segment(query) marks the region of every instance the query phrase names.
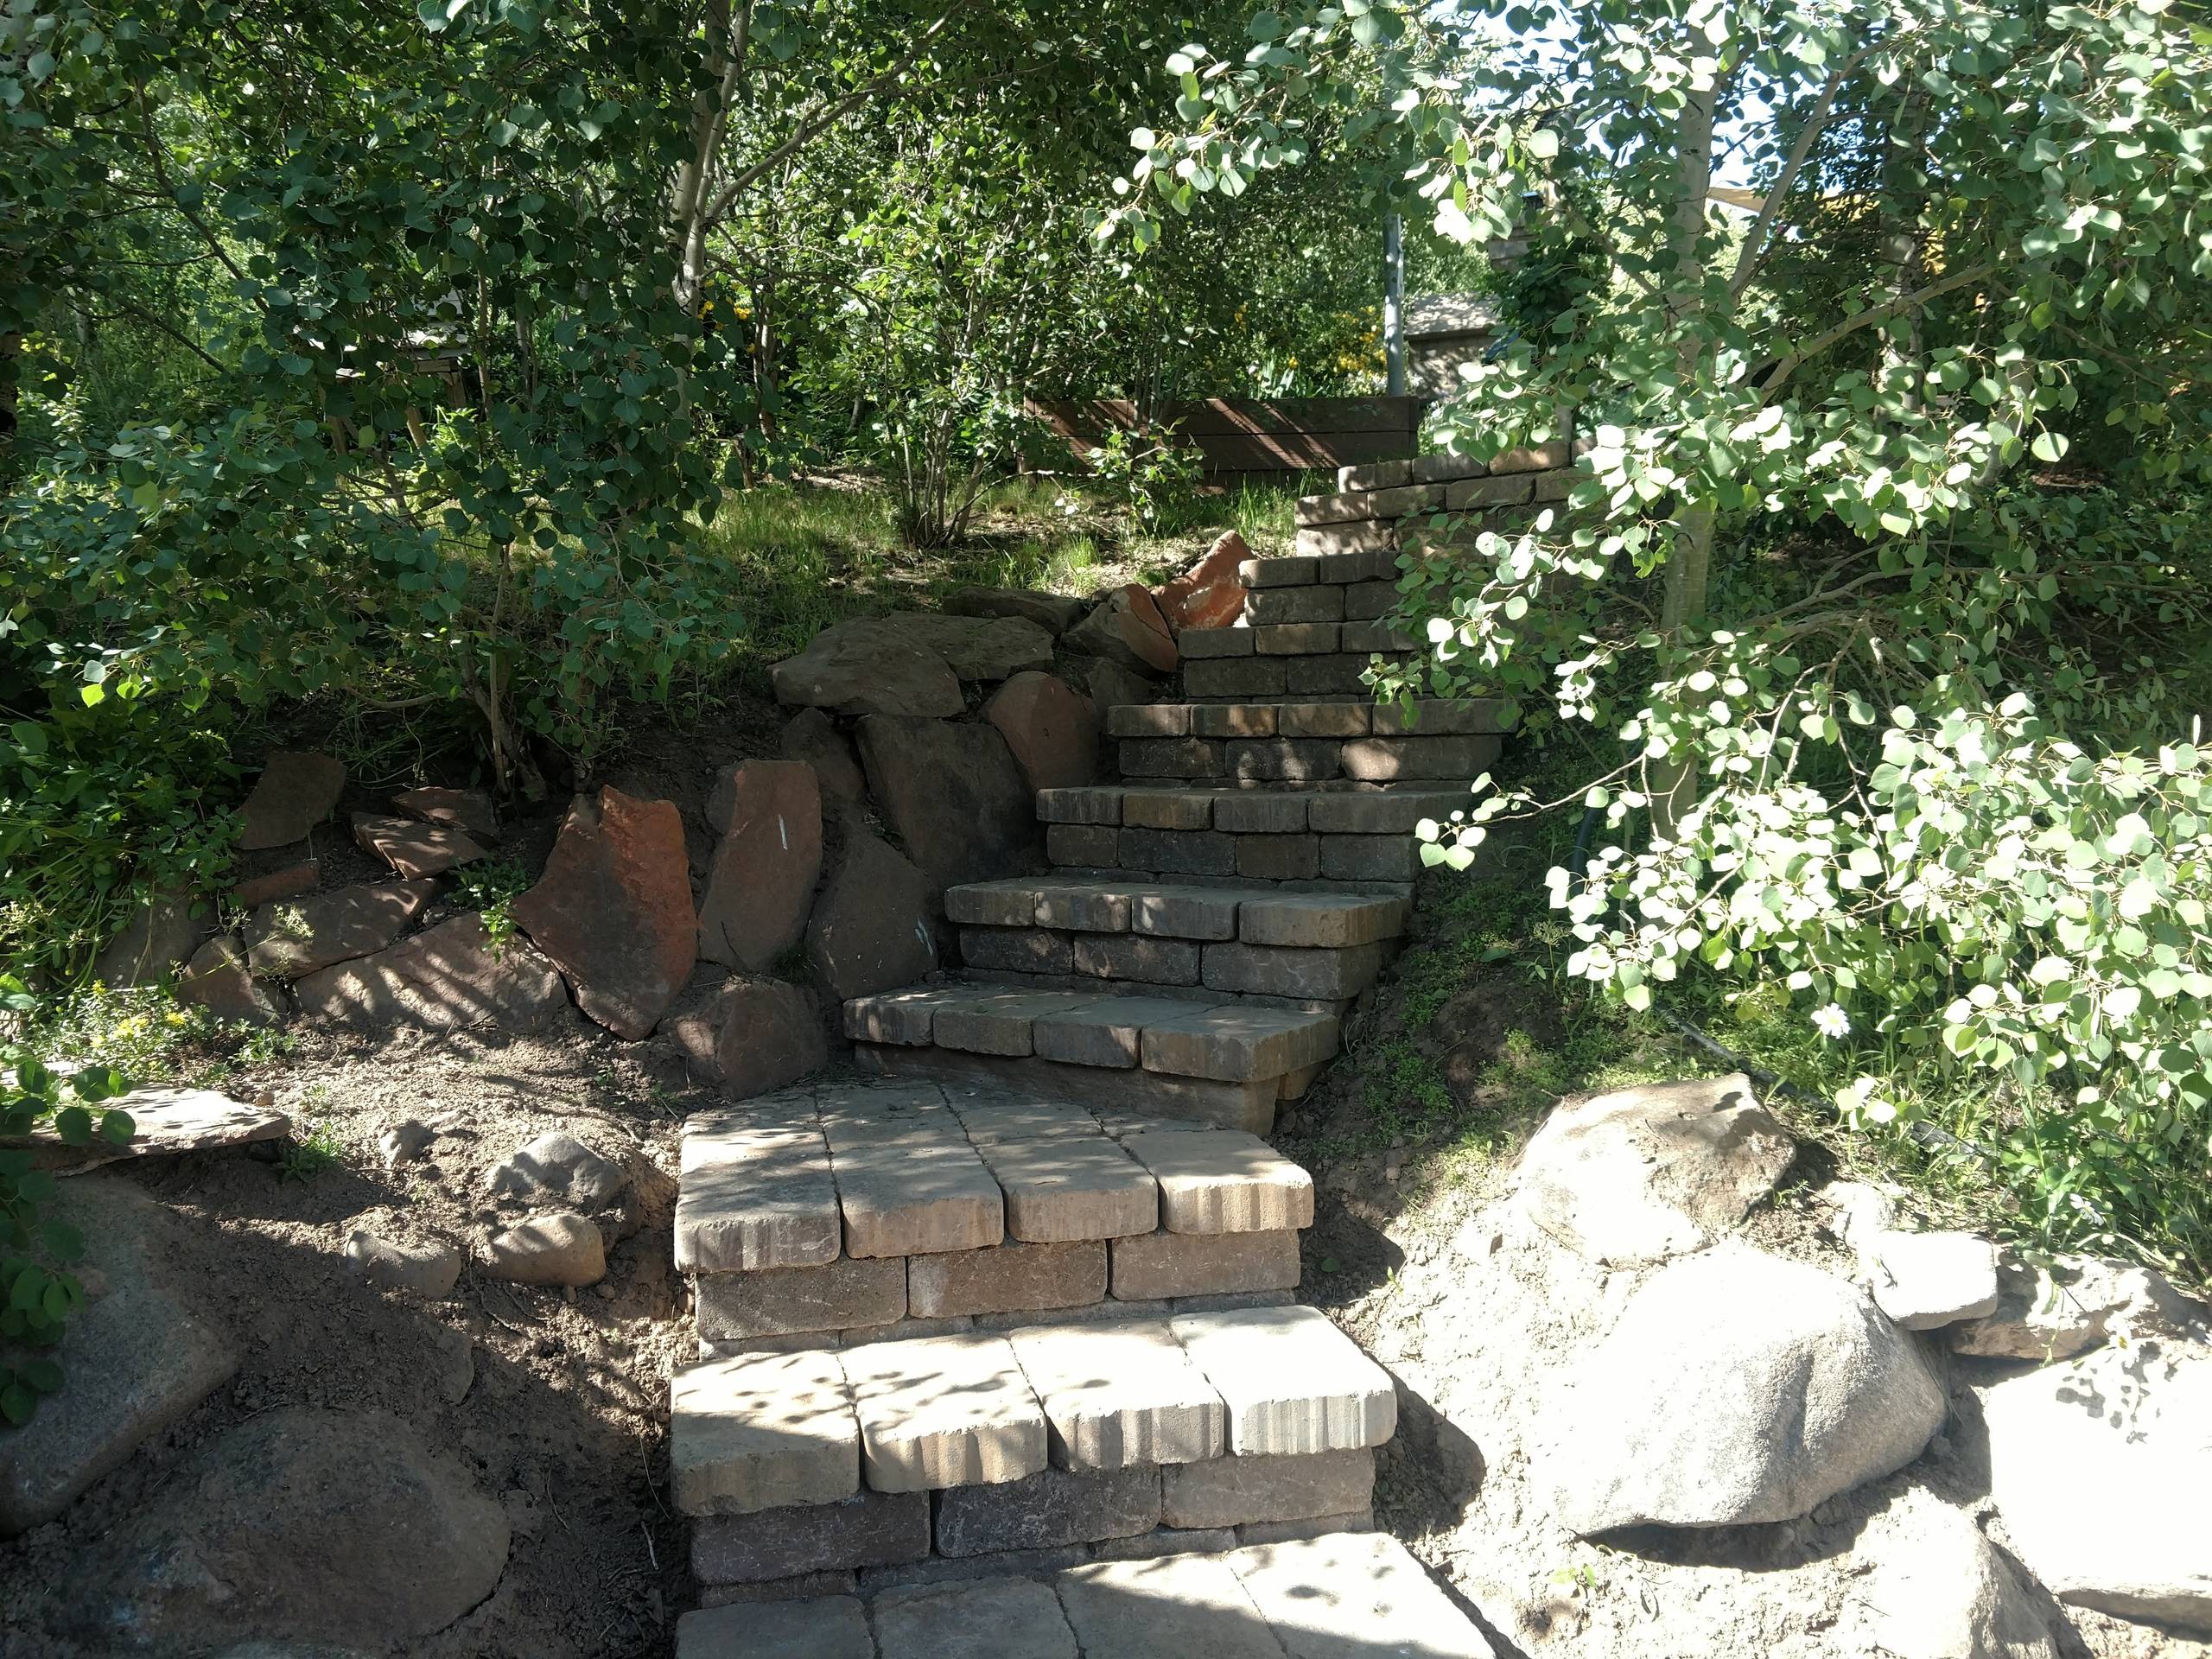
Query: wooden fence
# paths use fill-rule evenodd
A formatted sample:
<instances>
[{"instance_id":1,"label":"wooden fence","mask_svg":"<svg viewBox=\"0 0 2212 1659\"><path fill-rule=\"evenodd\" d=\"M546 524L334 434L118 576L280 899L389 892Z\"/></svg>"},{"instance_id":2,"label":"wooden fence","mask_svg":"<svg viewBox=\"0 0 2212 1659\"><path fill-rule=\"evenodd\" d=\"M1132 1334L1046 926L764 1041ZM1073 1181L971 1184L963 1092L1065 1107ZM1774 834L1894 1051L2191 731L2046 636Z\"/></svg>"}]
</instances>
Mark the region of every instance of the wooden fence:
<instances>
[{"instance_id":1,"label":"wooden fence","mask_svg":"<svg viewBox=\"0 0 2212 1659\"><path fill-rule=\"evenodd\" d=\"M1340 466L1414 455L1421 398L1378 396L1272 399L1219 397L1163 404L1157 419L1198 448L1208 475L1332 470ZM1123 399L1032 400L1028 408L1068 442L1079 459L1116 427L1135 430L1138 419L1135 404Z\"/></svg>"}]
</instances>

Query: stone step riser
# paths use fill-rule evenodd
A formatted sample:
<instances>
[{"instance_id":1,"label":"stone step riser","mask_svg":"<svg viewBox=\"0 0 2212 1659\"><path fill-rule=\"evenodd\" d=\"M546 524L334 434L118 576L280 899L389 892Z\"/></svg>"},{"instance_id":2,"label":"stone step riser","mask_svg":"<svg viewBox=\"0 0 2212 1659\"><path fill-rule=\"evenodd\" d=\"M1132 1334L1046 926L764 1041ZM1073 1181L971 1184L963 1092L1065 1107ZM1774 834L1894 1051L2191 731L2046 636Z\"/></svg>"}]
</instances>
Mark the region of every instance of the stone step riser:
<instances>
[{"instance_id":1,"label":"stone step riser","mask_svg":"<svg viewBox=\"0 0 2212 1659\"><path fill-rule=\"evenodd\" d=\"M1280 880L1410 884L1421 871L1416 845L1408 833L1323 835L1310 833L1255 834L1055 823L1047 827L1046 850L1048 860L1065 873L1116 873L1162 879L1172 876Z\"/></svg>"},{"instance_id":2,"label":"stone step riser","mask_svg":"<svg viewBox=\"0 0 2212 1659\"><path fill-rule=\"evenodd\" d=\"M1406 648L1391 651L1379 642L1348 649L1338 625L1321 624L1299 634L1295 654L1284 648L1263 656L1253 649L1240 654L1206 658L1193 655L1182 660L1179 677L1185 699L1200 702L1240 702L1263 699L1338 697L1368 693L1365 674L1379 651L1389 663L1405 660ZM1268 629L1221 630L1249 638L1268 632ZM1274 643L1286 648L1293 642L1284 638Z\"/></svg>"},{"instance_id":3,"label":"stone step riser","mask_svg":"<svg viewBox=\"0 0 2212 1659\"><path fill-rule=\"evenodd\" d=\"M1457 701L1420 699L1407 706L1347 700L1301 702L1188 703L1163 702L1115 706L1105 711L1106 734L1117 739L1193 737L1205 739L1350 739L1370 736L1402 740L1504 734L1516 723L1510 709L1492 698Z\"/></svg>"},{"instance_id":4,"label":"stone step riser","mask_svg":"<svg viewBox=\"0 0 2212 1659\"><path fill-rule=\"evenodd\" d=\"M1183 779L1256 784L1348 779L1360 782L1442 781L1471 782L1496 765L1501 741L1495 735L1367 736L1346 739L1262 737L1217 739L1197 737L1122 739L1116 745L1117 768L1128 780Z\"/></svg>"},{"instance_id":5,"label":"stone step riser","mask_svg":"<svg viewBox=\"0 0 2212 1659\"><path fill-rule=\"evenodd\" d=\"M999 1055L940 1047L855 1041L852 1058L861 1069L887 1078L1018 1089L1104 1109L1148 1113L1171 1120L1265 1135L1272 1129L1278 1102L1300 1098L1319 1070L1318 1065L1249 1081L1231 1081L1166 1074L1141 1067L1115 1068L1052 1060L1034 1055Z\"/></svg>"},{"instance_id":6,"label":"stone step riser","mask_svg":"<svg viewBox=\"0 0 2212 1659\"><path fill-rule=\"evenodd\" d=\"M1256 995L1293 1001L1319 1002L1350 1001L1373 986L1387 957L1382 942L1337 948L1294 948L1115 933L1081 932L1041 928L963 927L958 931L963 962L971 968L1134 986L1203 988L1230 995Z\"/></svg>"},{"instance_id":7,"label":"stone step riser","mask_svg":"<svg viewBox=\"0 0 2212 1659\"><path fill-rule=\"evenodd\" d=\"M1402 931L1407 906L1398 898L1318 887L1303 892L1199 884L1017 878L948 888L944 899L949 921L964 927L1044 930L1207 943L1236 941L1253 946L1316 948L1354 946L1395 938Z\"/></svg>"},{"instance_id":8,"label":"stone step riser","mask_svg":"<svg viewBox=\"0 0 2212 1659\"><path fill-rule=\"evenodd\" d=\"M963 981L980 985L1045 991L1097 993L1103 988L1100 980L1073 975L1033 974L1012 970L969 968L962 969ZM1325 999L1274 996L1259 994L1243 994L1233 996L1235 1001L1254 1007L1328 1017L1340 1020L1372 1005L1375 995L1372 988L1354 997ZM1128 994L1174 1000L1187 1000L1205 1005L1218 1006L1225 995L1200 987L1149 984L1128 987Z\"/></svg>"}]
</instances>

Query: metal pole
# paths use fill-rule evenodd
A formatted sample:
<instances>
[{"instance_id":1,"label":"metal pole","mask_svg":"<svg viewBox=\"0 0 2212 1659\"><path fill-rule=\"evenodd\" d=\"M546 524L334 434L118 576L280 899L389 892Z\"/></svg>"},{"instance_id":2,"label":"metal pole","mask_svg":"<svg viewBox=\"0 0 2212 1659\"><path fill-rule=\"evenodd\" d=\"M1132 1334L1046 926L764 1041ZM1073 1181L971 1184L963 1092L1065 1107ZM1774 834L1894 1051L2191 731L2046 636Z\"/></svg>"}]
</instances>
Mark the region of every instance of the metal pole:
<instances>
[{"instance_id":1,"label":"metal pole","mask_svg":"<svg viewBox=\"0 0 2212 1659\"><path fill-rule=\"evenodd\" d=\"M1387 391L1390 396L1406 396L1408 385L1404 327L1404 265L1400 215L1394 212L1386 215L1384 228L1384 264L1383 333L1386 358Z\"/></svg>"}]
</instances>

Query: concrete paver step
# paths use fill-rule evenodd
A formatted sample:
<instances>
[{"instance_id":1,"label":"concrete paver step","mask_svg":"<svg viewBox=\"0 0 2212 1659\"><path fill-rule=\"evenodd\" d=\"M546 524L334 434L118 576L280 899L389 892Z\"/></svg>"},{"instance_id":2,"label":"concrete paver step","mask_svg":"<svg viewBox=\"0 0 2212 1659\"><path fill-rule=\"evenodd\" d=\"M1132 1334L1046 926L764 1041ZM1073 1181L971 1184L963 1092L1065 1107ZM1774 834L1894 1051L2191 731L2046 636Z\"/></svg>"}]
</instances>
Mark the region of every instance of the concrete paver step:
<instances>
[{"instance_id":1,"label":"concrete paver step","mask_svg":"<svg viewBox=\"0 0 2212 1659\"><path fill-rule=\"evenodd\" d=\"M718 1607L684 1614L677 1625L676 1659L1492 1659L1495 1650L1476 1624L1394 1537L1353 1532L1207 1554L1196 1553L884 1589L868 1599L851 1595Z\"/></svg>"},{"instance_id":2,"label":"concrete paver step","mask_svg":"<svg viewBox=\"0 0 2212 1659\"><path fill-rule=\"evenodd\" d=\"M944 895L948 919L963 927L1046 930L1064 933L1132 933L1147 938L1308 948L1348 948L1395 938L1404 930L1408 905L1395 895L1355 891L1302 891L1090 877L1019 877L950 887Z\"/></svg>"},{"instance_id":3,"label":"concrete paver step","mask_svg":"<svg viewBox=\"0 0 2212 1659\"><path fill-rule=\"evenodd\" d=\"M725 1516L839 1503L863 1491L901 1493L1020 1481L1048 1467L1097 1471L1187 1464L1225 1457L1351 1452L1381 1444L1395 1424L1395 1397L1388 1376L1318 1310L1292 1306L1028 1324L1003 1335L981 1332L701 1360L679 1369L671 1380L671 1459L678 1506L692 1515Z\"/></svg>"},{"instance_id":4,"label":"concrete paver step","mask_svg":"<svg viewBox=\"0 0 2212 1659\"><path fill-rule=\"evenodd\" d=\"M1408 894L1420 867L1413 832L1422 819L1446 820L1474 804L1469 786L1482 768L1454 782L1372 785L1339 778L1312 781L1292 787L1239 785L1222 778L1040 790L1036 803L1050 860L1065 874L1078 872L1281 884L1289 890L1361 888Z\"/></svg>"},{"instance_id":5,"label":"concrete paver step","mask_svg":"<svg viewBox=\"0 0 2212 1659\"><path fill-rule=\"evenodd\" d=\"M1116 767L1127 780L1220 779L1240 783L1306 782L1336 779L1376 782L1433 780L1471 782L1494 767L1502 748L1499 736L1487 734L1439 734L1415 731L1402 734L1336 736L1145 736L1120 738L1116 747Z\"/></svg>"},{"instance_id":6,"label":"concrete paver step","mask_svg":"<svg viewBox=\"0 0 2212 1659\"><path fill-rule=\"evenodd\" d=\"M1350 699L1304 702L1166 702L1110 706L1104 713L1106 734L1117 739L1349 739L1371 735L1401 739L1443 736L1497 735L1512 730L1516 722L1511 705L1497 699L1417 699L1403 704Z\"/></svg>"}]
</instances>

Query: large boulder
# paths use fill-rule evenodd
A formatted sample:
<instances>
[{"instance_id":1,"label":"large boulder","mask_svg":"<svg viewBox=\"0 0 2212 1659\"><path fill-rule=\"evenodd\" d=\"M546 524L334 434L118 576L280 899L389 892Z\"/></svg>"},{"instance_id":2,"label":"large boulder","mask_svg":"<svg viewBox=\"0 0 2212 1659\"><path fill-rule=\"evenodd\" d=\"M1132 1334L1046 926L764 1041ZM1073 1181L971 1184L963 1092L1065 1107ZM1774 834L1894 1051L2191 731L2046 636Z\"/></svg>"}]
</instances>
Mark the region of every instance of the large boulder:
<instances>
[{"instance_id":1,"label":"large boulder","mask_svg":"<svg viewBox=\"0 0 2212 1659\"><path fill-rule=\"evenodd\" d=\"M1065 646L1072 652L1106 658L1136 671L1165 674L1177 667L1179 654L1173 632L1150 591L1138 584L1128 584L1111 591L1065 636Z\"/></svg>"},{"instance_id":2,"label":"large boulder","mask_svg":"<svg viewBox=\"0 0 2212 1659\"><path fill-rule=\"evenodd\" d=\"M451 1624L490 1595L505 1568L510 1526L499 1504L479 1489L461 1461L431 1449L406 1421L382 1413L288 1407L250 1419L207 1442L105 1541L85 1613L149 1652L199 1652L210 1638L343 1640L378 1649L420 1641Z\"/></svg>"},{"instance_id":3,"label":"large boulder","mask_svg":"<svg viewBox=\"0 0 2212 1659\"><path fill-rule=\"evenodd\" d=\"M816 708L848 715L882 713L924 716L950 716L962 712L965 705L958 678L939 652L918 640L866 626L874 619L861 619L826 628L800 654L774 664L770 674L776 700L787 706Z\"/></svg>"},{"instance_id":4,"label":"large boulder","mask_svg":"<svg viewBox=\"0 0 2212 1659\"><path fill-rule=\"evenodd\" d=\"M2117 1336L2212 1340L2212 1309L2183 1294L2156 1269L2116 1262L2068 1255L2038 1267L2007 1251L1998 1262L1998 1304L1986 1316L1951 1326L1945 1335L1952 1351L1980 1357L2048 1361L2073 1357Z\"/></svg>"},{"instance_id":5,"label":"large boulder","mask_svg":"<svg viewBox=\"0 0 2212 1659\"><path fill-rule=\"evenodd\" d=\"M1611 1332L1567 1362L1552 1389L1536 1438L1560 1520L1585 1535L1635 1524L1719 1526L1797 1519L1827 1498L1893 1471L1917 1457L1946 1418L1946 1393L1910 1338L1897 1331L1848 1282L1811 1267L1731 1243L1666 1267L1633 1294Z\"/></svg>"},{"instance_id":6,"label":"large boulder","mask_svg":"<svg viewBox=\"0 0 2212 1659\"><path fill-rule=\"evenodd\" d=\"M1050 667L1053 655L1053 632L1034 621L1014 616L981 617L944 614L937 612L904 612L872 619L851 626L887 637L916 642L939 654L959 680L976 682L999 682L1025 670Z\"/></svg>"},{"instance_id":7,"label":"large boulder","mask_svg":"<svg viewBox=\"0 0 2212 1659\"><path fill-rule=\"evenodd\" d=\"M697 932L681 816L671 802L640 800L607 786L594 803L581 798L572 807L539 882L511 903L512 918L567 977L584 1013L632 1041L648 1035L689 978L696 959Z\"/></svg>"},{"instance_id":8,"label":"large boulder","mask_svg":"<svg viewBox=\"0 0 2212 1659\"><path fill-rule=\"evenodd\" d=\"M1771 1192L1795 1155L1794 1142L1752 1096L1748 1077L1738 1075L1627 1089L1555 1108L1526 1148L1520 1169L1520 1199L1539 1227L1590 1260L1615 1267L1653 1263L1704 1249L1740 1224L1751 1206Z\"/></svg>"},{"instance_id":9,"label":"large boulder","mask_svg":"<svg viewBox=\"0 0 2212 1659\"><path fill-rule=\"evenodd\" d=\"M911 983L934 971L938 965L931 917L933 890L927 876L880 839L856 825L849 826L836 867L814 908L806 942L809 961L823 987L838 1001Z\"/></svg>"},{"instance_id":10,"label":"large boulder","mask_svg":"<svg viewBox=\"0 0 2212 1659\"><path fill-rule=\"evenodd\" d=\"M803 988L772 980L732 981L701 1006L671 1019L669 1029L695 1076L718 1086L731 1098L747 1098L785 1086L829 1064L829 1052L822 1019L813 997Z\"/></svg>"},{"instance_id":11,"label":"large boulder","mask_svg":"<svg viewBox=\"0 0 2212 1659\"><path fill-rule=\"evenodd\" d=\"M1241 563L1253 556L1241 534L1233 530L1224 532L1189 570L1162 586L1156 596L1159 607L1172 631L1178 634L1188 628L1211 629L1232 626L1242 615L1248 591L1239 574Z\"/></svg>"},{"instance_id":12,"label":"large boulder","mask_svg":"<svg viewBox=\"0 0 2212 1659\"><path fill-rule=\"evenodd\" d=\"M375 1031L397 1027L448 1029L488 1024L515 1033L536 1030L567 1016L569 1006L562 975L527 939L512 936L494 941L486 933L480 913L470 912L448 920L372 957L340 963L297 981L294 989L304 1011L358 1028Z\"/></svg>"},{"instance_id":13,"label":"large boulder","mask_svg":"<svg viewBox=\"0 0 2212 1659\"><path fill-rule=\"evenodd\" d=\"M1071 658L1065 665L1073 685L1090 698L1095 709L1102 712L1116 707L1143 705L1160 700L1162 689L1157 682L1116 661L1096 656Z\"/></svg>"},{"instance_id":14,"label":"large boulder","mask_svg":"<svg viewBox=\"0 0 2212 1659\"><path fill-rule=\"evenodd\" d=\"M237 1362L226 1339L177 1296L164 1276L173 1251L170 1220L162 1207L129 1181L92 1173L65 1182L54 1218L77 1228L86 1243L86 1280L99 1289L71 1318L54 1358L63 1370L65 1387L44 1400L26 1426L0 1432L0 1537L10 1537L54 1518L95 1481L121 1465L138 1446L184 1415L233 1372Z\"/></svg>"},{"instance_id":15,"label":"large boulder","mask_svg":"<svg viewBox=\"0 0 2212 1659\"><path fill-rule=\"evenodd\" d=\"M1094 705L1053 674L1027 671L1007 680L983 706L983 716L1006 741L1030 790L1088 785L1096 779L1100 722Z\"/></svg>"},{"instance_id":16,"label":"large boulder","mask_svg":"<svg viewBox=\"0 0 2212 1659\"><path fill-rule=\"evenodd\" d=\"M866 798L865 779L852 745L826 713L818 709L802 709L784 728L779 736L779 751L784 759L805 762L814 769L820 791L834 804L858 806Z\"/></svg>"},{"instance_id":17,"label":"large boulder","mask_svg":"<svg viewBox=\"0 0 2212 1659\"><path fill-rule=\"evenodd\" d=\"M2139 1342L2106 1349L1999 1382L1983 1394L1992 1494L2016 1554L2060 1601L2212 1635L2212 1346L2192 1343Z\"/></svg>"},{"instance_id":18,"label":"large boulder","mask_svg":"<svg viewBox=\"0 0 2212 1659\"><path fill-rule=\"evenodd\" d=\"M860 747L873 798L885 822L898 835L912 860L936 888L1014 874L1031 868L1036 857L1038 832L1034 798L1004 737L990 724L872 715L860 722Z\"/></svg>"},{"instance_id":19,"label":"large boulder","mask_svg":"<svg viewBox=\"0 0 2212 1659\"><path fill-rule=\"evenodd\" d=\"M1868 1522L1858 1541L1853 1555L1871 1566L1858 1595L1867 1617L1864 1646L1850 1649L1907 1659L2056 1659L2057 1649L2037 1608L2012 1572L1967 1515L1916 1488L1902 1495Z\"/></svg>"},{"instance_id":20,"label":"large boulder","mask_svg":"<svg viewBox=\"0 0 2212 1659\"><path fill-rule=\"evenodd\" d=\"M335 759L322 754L278 751L268 755L264 771L242 807L243 825L238 845L245 851L289 845L302 840L334 813L347 779L345 766Z\"/></svg>"},{"instance_id":21,"label":"large boulder","mask_svg":"<svg viewBox=\"0 0 2212 1659\"><path fill-rule=\"evenodd\" d=\"M1031 590L968 587L955 590L944 602L944 610L951 615L985 618L1016 617L1042 627L1057 639L1083 617L1089 605L1082 599Z\"/></svg>"},{"instance_id":22,"label":"large boulder","mask_svg":"<svg viewBox=\"0 0 2212 1659\"><path fill-rule=\"evenodd\" d=\"M820 791L813 767L804 761L753 760L732 768L718 782L709 803L709 821L722 837L709 862L706 893L699 912L699 956L705 960L760 973L800 942L823 864L823 829Z\"/></svg>"},{"instance_id":23,"label":"large boulder","mask_svg":"<svg viewBox=\"0 0 2212 1659\"><path fill-rule=\"evenodd\" d=\"M424 879L353 886L302 898L273 901L256 910L243 928L248 964L254 974L267 977L299 978L335 963L380 951L400 938L427 909L435 893L435 881Z\"/></svg>"}]
</instances>

